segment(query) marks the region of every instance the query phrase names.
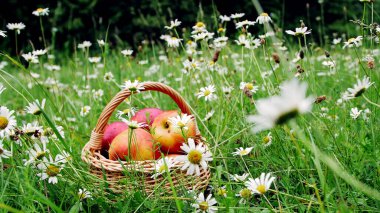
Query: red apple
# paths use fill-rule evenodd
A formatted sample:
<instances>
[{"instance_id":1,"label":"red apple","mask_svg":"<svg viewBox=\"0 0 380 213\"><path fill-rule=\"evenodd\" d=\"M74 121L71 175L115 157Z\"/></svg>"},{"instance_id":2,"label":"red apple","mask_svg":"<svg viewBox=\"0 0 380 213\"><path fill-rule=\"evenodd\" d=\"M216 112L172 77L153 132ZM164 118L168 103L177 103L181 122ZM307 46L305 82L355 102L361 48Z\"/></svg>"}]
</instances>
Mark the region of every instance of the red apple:
<instances>
[{"instance_id":1,"label":"red apple","mask_svg":"<svg viewBox=\"0 0 380 213\"><path fill-rule=\"evenodd\" d=\"M127 129L114 138L111 144L109 151L109 159L114 160L120 159L121 160L125 160L127 156L127 158L137 161L158 159L160 157L160 153L158 147L153 143L153 139L150 133L143 129L137 128L131 132L130 129Z\"/></svg>"},{"instance_id":2,"label":"red apple","mask_svg":"<svg viewBox=\"0 0 380 213\"><path fill-rule=\"evenodd\" d=\"M128 128L128 125L124 122L115 122L106 126L104 134L102 141L102 149L104 150L108 150L109 148L111 143L116 136Z\"/></svg>"},{"instance_id":3,"label":"red apple","mask_svg":"<svg viewBox=\"0 0 380 213\"><path fill-rule=\"evenodd\" d=\"M179 116L178 112L174 110L170 111L166 111L157 116L154 121L152 125L152 135L155 141L161 145L161 150L165 153L181 153L182 151L180 147L184 142L185 140L182 133L180 129L176 127L169 122L169 118ZM183 132L186 137L187 138L196 136L196 128L194 120L190 120L186 125L187 129Z\"/></svg>"},{"instance_id":4,"label":"red apple","mask_svg":"<svg viewBox=\"0 0 380 213\"><path fill-rule=\"evenodd\" d=\"M139 123L143 123L148 124L147 130L148 129L149 131L149 126L151 126L156 117L163 112L161 109L155 108L145 108L136 112L134 116L130 119L136 121Z\"/></svg>"}]
</instances>

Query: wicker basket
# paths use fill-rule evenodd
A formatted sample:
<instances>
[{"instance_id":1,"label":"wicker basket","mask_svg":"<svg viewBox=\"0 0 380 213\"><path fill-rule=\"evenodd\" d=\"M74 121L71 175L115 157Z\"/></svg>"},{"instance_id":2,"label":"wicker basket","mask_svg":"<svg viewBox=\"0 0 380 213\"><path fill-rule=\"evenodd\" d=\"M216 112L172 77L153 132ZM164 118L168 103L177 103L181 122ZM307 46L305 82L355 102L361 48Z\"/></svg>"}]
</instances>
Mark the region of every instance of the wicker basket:
<instances>
[{"instance_id":1,"label":"wicker basket","mask_svg":"<svg viewBox=\"0 0 380 213\"><path fill-rule=\"evenodd\" d=\"M96 126L93 130L89 141L84 147L82 151L82 160L86 162L90 165L90 172L98 178L95 184L101 185L115 193L122 193L128 191L142 190L149 194L155 192L168 194L172 194L172 189L166 175L161 175L155 179L150 178L155 172L155 160L137 161L114 161L106 158L100 153L102 140L104 131L109 119L116 107L132 94L131 90L125 89L117 94L108 104L101 113ZM175 162L171 170L170 175L176 190L187 190L204 189L208 184L210 177L210 170L201 170L201 176L186 175L186 171L181 171L182 162ZM140 92L147 91L157 91L169 95L175 102L183 113L191 115L190 107L182 97L174 90L170 87L164 84L155 82L145 82L140 84L145 88ZM198 127L196 125L196 137L194 138L197 143L203 143Z\"/></svg>"}]
</instances>

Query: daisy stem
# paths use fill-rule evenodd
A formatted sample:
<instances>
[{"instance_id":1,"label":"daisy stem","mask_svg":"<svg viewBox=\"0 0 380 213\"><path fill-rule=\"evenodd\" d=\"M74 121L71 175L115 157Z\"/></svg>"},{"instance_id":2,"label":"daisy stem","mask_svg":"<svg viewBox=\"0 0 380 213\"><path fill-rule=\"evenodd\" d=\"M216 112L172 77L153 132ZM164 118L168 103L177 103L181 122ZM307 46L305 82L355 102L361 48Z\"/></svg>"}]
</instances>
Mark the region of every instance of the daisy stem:
<instances>
[{"instance_id":1,"label":"daisy stem","mask_svg":"<svg viewBox=\"0 0 380 213\"><path fill-rule=\"evenodd\" d=\"M42 16L40 16L40 25L43 41L45 50L47 47L45 38L43 25L42 20Z\"/></svg>"},{"instance_id":2,"label":"daisy stem","mask_svg":"<svg viewBox=\"0 0 380 213\"><path fill-rule=\"evenodd\" d=\"M363 94L364 99L369 103L375 106L380 108L380 105L375 103L371 101L364 95Z\"/></svg>"},{"instance_id":3,"label":"daisy stem","mask_svg":"<svg viewBox=\"0 0 380 213\"><path fill-rule=\"evenodd\" d=\"M18 49L17 35L17 31L15 31L15 49L16 53L15 51L17 57L19 58Z\"/></svg>"},{"instance_id":4,"label":"daisy stem","mask_svg":"<svg viewBox=\"0 0 380 213\"><path fill-rule=\"evenodd\" d=\"M170 186L172 190L176 205L178 212L178 213L182 213L182 210L181 205L178 198L173 182L173 180L172 180L170 172L165 159L166 159L163 153L161 151L161 158L165 160L163 160L165 167L165 171L167 175L169 183L170 183Z\"/></svg>"}]
</instances>

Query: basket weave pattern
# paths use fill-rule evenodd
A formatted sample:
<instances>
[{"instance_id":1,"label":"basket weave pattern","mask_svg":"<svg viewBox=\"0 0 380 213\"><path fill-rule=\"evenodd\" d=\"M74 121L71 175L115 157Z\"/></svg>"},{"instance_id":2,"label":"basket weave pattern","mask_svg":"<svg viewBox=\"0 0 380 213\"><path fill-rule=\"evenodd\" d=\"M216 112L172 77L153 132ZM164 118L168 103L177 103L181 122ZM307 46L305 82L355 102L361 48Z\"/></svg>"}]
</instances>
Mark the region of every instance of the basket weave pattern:
<instances>
[{"instance_id":1,"label":"basket weave pattern","mask_svg":"<svg viewBox=\"0 0 380 213\"><path fill-rule=\"evenodd\" d=\"M165 180L166 175L161 175L155 179L150 178L155 172L156 160L134 161L114 161L106 158L100 153L103 135L109 119L116 108L127 98L133 93L128 89L124 89L117 94L107 105L102 112L88 142L82 150L82 160L90 165L90 172L99 178L99 183L104 180L110 189L116 193L121 193L127 190L143 190L147 193L151 193L158 190L170 194L172 193L169 181ZM210 178L210 174L209 170L202 170L200 176L192 176L186 175L186 171L179 170L183 166L183 162L175 162L170 173L175 187L182 187L186 190L201 189L206 187ZM185 100L172 88L164 84L156 82L145 82L140 84L145 88L140 92L149 91L156 91L164 93L171 97L183 113L190 115L192 114L189 106ZM193 139L198 143L202 143L200 132L196 124L196 137Z\"/></svg>"}]
</instances>

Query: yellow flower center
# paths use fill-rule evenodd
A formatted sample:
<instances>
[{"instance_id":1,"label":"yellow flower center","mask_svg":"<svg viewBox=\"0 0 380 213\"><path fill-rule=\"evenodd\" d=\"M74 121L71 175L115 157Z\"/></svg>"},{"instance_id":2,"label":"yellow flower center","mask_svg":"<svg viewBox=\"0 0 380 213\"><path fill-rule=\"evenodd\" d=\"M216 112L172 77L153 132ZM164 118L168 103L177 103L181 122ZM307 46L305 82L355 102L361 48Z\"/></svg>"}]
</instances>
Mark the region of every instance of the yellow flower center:
<instances>
[{"instance_id":1,"label":"yellow flower center","mask_svg":"<svg viewBox=\"0 0 380 213\"><path fill-rule=\"evenodd\" d=\"M201 162L202 158L202 153L200 151L196 150L191 150L188 154L188 159L190 163L195 164L199 164Z\"/></svg>"},{"instance_id":2,"label":"yellow flower center","mask_svg":"<svg viewBox=\"0 0 380 213\"><path fill-rule=\"evenodd\" d=\"M8 126L9 122L7 118L3 116L0 116L0 130L3 130Z\"/></svg>"},{"instance_id":3,"label":"yellow flower center","mask_svg":"<svg viewBox=\"0 0 380 213\"><path fill-rule=\"evenodd\" d=\"M241 190L240 194L242 198L247 199L252 195L251 189L250 191L248 188L244 188L246 189Z\"/></svg>"},{"instance_id":4,"label":"yellow flower center","mask_svg":"<svg viewBox=\"0 0 380 213\"><path fill-rule=\"evenodd\" d=\"M46 136L52 136L54 134L54 130L53 132L52 128L48 128L44 130L43 135Z\"/></svg>"},{"instance_id":5,"label":"yellow flower center","mask_svg":"<svg viewBox=\"0 0 380 213\"><path fill-rule=\"evenodd\" d=\"M79 199L81 200L85 199L86 195L85 192L83 192L79 194Z\"/></svg>"},{"instance_id":6,"label":"yellow flower center","mask_svg":"<svg viewBox=\"0 0 380 213\"><path fill-rule=\"evenodd\" d=\"M263 16L267 17L270 16L266 13L261 13L260 16Z\"/></svg>"},{"instance_id":7,"label":"yellow flower center","mask_svg":"<svg viewBox=\"0 0 380 213\"><path fill-rule=\"evenodd\" d=\"M257 191L261 193L262 194L264 194L266 191L265 185L260 184L262 185L257 186Z\"/></svg>"},{"instance_id":8,"label":"yellow flower center","mask_svg":"<svg viewBox=\"0 0 380 213\"><path fill-rule=\"evenodd\" d=\"M348 41L348 43L353 43L355 40L355 38L350 38Z\"/></svg>"},{"instance_id":9,"label":"yellow flower center","mask_svg":"<svg viewBox=\"0 0 380 213\"><path fill-rule=\"evenodd\" d=\"M222 196L223 196L227 193L226 189L222 188L219 188L217 192L217 195Z\"/></svg>"},{"instance_id":10,"label":"yellow flower center","mask_svg":"<svg viewBox=\"0 0 380 213\"><path fill-rule=\"evenodd\" d=\"M220 32L224 32L226 30L223 28L219 28L218 30L219 34Z\"/></svg>"},{"instance_id":11,"label":"yellow flower center","mask_svg":"<svg viewBox=\"0 0 380 213\"><path fill-rule=\"evenodd\" d=\"M131 111L128 107L126 110L125 108L122 112L125 114L127 114L131 112Z\"/></svg>"},{"instance_id":12,"label":"yellow flower center","mask_svg":"<svg viewBox=\"0 0 380 213\"><path fill-rule=\"evenodd\" d=\"M211 94L211 91L207 89L207 90L204 91L204 96L207 96Z\"/></svg>"},{"instance_id":13,"label":"yellow flower center","mask_svg":"<svg viewBox=\"0 0 380 213\"><path fill-rule=\"evenodd\" d=\"M37 160L41 160L46 154L46 152L38 152L36 155L35 159Z\"/></svg>"},{"instance_id":14,"label":"yellow flower center","mask_svg":"<svg viewBox=\"0 0 380 213\"><path fill-rule=\"evenodd\" d=\"M244 86L249 90L252 90L254 87L252 83L248 83Z\"/></svg>"},{"instance_id":15,"label":"yellow flower center","mask_svg":"<svg viewBox=\"0 0 380 213\"><path fill-rule=\"evenodd\" d=\"M199 28L205 27L205 24L202 22L197 22L195 26Z\"/></svg>"},{"instance_id":16,"label":"yellow flower center","mask_svg":"<svg viewBox=\"0 0 380 213\"><path fill-rule=\"evenodd\" d=\"M60 170L59 168L53 165L49 165L46 170L46 174L51 177L57 176L59 174Z\"/></svg>"},{"instance_id":17,"label":"yellow flower center","mask_svg":"<svg viewBox=\"0 0 380 213\"><path fill-rule=\"evenodd\" d=\"M266 136L263 138L263 142L266 144L270 142L270 137Z\"/></svg>"},{"instance_id":18,"label":"yellow flower center","mask_svg":"<svg viewBox=\"0 0 380 213\"><path fill-rule=\"evenodd\" d=\"M165 172L167 167L166 168L165 164L164 164L160 166L158 170L159 173L161 173Z\"/></svg>"},{"instance_id":19,"label":"yellow flower center","mask_svg":"<svg viewBox=\"0 0 380 213\"><path fill-rule=\"evenodd\" d=\"M209 206L208 203L205 201L199 203L199 208L203 211L209 210L208 209Z\"/></svg>"},{"instance_id":20,"label":"yellow flower center","mask_svg":"<svg viewBox=\"0 0 380 213\"><path fill-rule=\"evenodd\" d=\"M248 154L248 151L246 150L241 150L240 153L240 155L244 155Z\"/></svg>"},{"instance_id":21,"label":"yellow flower center","mask_svg":"<svg viewBox=\"0 0 380 213\"><path fill-rule=\"evenodd\" d=\"M36 11L40 13L44 11L44 9L42 8L38 8Z\"/></svg>"},{"instance_id":22,"label":"yellow flower center","mask_svg":"<svg viewBox=\"0 0 380 213\"><path fill-rule=\"evenodd\" d=\"M177 40L177 38L176 37L172 37L172 40Z\"/></svg>"},{"instance_id":23,"label":"yellow flower center","mask_svg":"<svg viewBox=\"0 0 380 213\"><path fill-rule=\"evenodd\" d=\"M182 128L186 126L186 124L181 121L178 121L177 124L180 128Z\"/></svg>"}]
</instances>

